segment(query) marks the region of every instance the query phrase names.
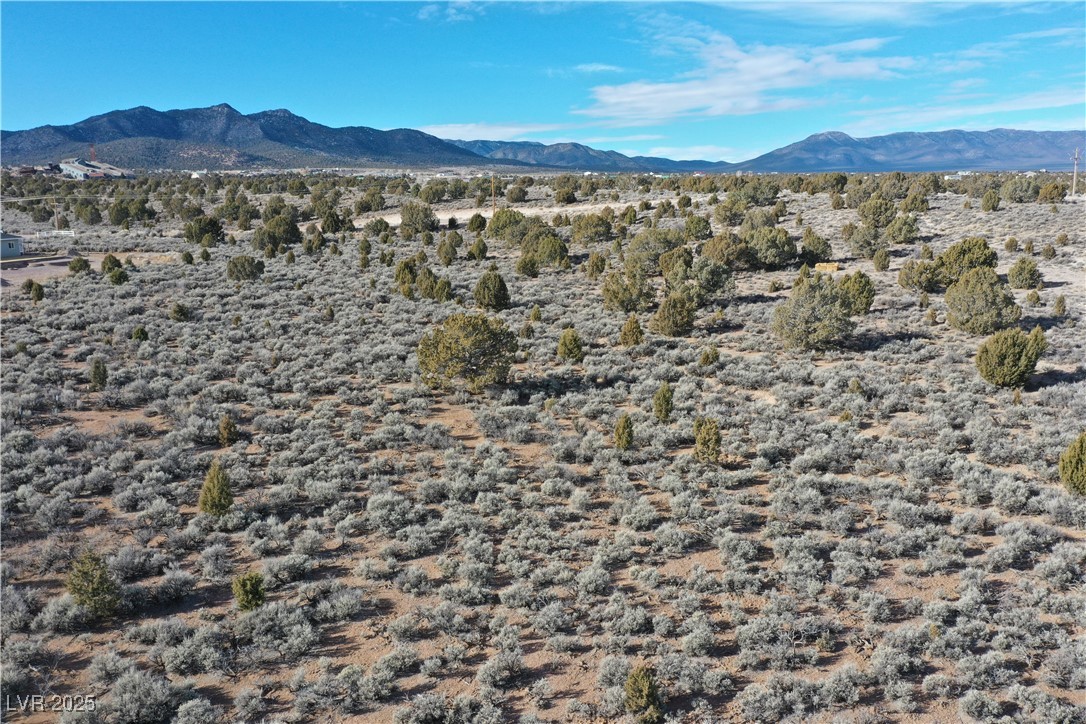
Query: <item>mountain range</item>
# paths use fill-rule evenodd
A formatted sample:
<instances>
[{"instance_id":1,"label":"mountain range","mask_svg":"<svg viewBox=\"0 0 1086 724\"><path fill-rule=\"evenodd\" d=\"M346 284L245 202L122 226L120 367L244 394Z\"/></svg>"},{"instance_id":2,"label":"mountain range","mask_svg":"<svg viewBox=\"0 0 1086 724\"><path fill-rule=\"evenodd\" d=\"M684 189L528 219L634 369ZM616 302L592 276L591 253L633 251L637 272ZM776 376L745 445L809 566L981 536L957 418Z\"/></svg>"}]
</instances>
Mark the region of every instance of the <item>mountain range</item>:
<instances>
[{"instance_id":1,"label":"mountain range","mask_svg":"<svg viewBox=\"0 0 1086 724\"><path fill-rule=\"evenodd\" d=\"M312 122L283 109L244 115L225 103L206 108L159 111L144 106L102 114L71 125L0 132L0 160L6 165L51 163L70 156L86 156L92 142L100 158L118 166L142 169L349 167L518 166L554 170L679 173L684 172L853 172L961 170L1070 169L1072 149L1086 147L1086 135L1081 131L1026 131L1009 129L901 133L857 139L840 132L823 132L741 163L675 160L599 150L580 144L441 139L412 129L379 130L360 126L333 128Z\"/></svg>"}]
</instances>

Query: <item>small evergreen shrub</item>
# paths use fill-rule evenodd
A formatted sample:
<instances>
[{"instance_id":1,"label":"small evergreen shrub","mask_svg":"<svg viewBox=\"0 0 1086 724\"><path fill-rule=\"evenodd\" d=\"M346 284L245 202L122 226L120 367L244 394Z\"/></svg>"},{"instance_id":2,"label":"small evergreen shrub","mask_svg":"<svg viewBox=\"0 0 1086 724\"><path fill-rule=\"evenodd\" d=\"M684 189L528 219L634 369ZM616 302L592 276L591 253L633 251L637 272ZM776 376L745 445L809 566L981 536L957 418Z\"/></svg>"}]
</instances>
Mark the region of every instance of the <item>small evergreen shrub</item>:
<instances>
[{"instance_id":1,"label":"small evergreen shrub","mask_svg":"<svg viewBox=\"0 0 1086 724\"><path fill-rule=\"evenodd\" d=\"M633 444L633 426L631 418L628 414L624 414L619 418L614 431L614 443L616 448L620 450L629 450Z\"/></svg>"},{"instance_id":2,"label":"small evergreen shrub","mask_svg":"<svg viewBox=\"0 0 1086 724\"><path fill-rule=\"evenodd\" d=\"M491 319L481 315L456 314L447 318L436 328L421 338L417 347L417 356L424 380L429 385L447 387L456 379L466 380L471 391L479 391L487 384L502 383L506 380L517 348L516 337L500 319Z\"/></svg>"},{"instance_id":3,"label":"small evergreen shrub","mask_svg":"<svg viewBox=\"0 0 1086 724\"><path fill-rule=\"evenodd\" d=\"M1000 331L988 339L980 346L976 358L976 365L982 378L991 384L1003 387L1021 388L1033 373L1037 363L1047 346L1041 327L1036 327L1029 335L1017 328Z\"/></svg>"},{"instance_id":4,"label":"small evergreen shrub","mask_svg":"<svg viewBox=\"0 0 1086 724\"><path fill-rule=\"evenodd\" d=\"M510 308L510 297L508 288L504 280L498 272L497 267L492 265L480 278L476 285L473 295L476 302L482 308L494 311L499 311Z\"/></svg>"},{"instance_id":5,"label":"small evergreen shrub","mask_svg":"<svg viewBox=\"0 0 1086 724\"><path fill-rule=\"evenodd\" d=\"M200 511L219 518L228 511L233 503L233 496L228 474L222 468L219 460L215 458L207 473L198 500L198 507Z\"/></svg>"},{"instance_id":6,"label":"small evergreen shrub","mask_svg":"<svg viewBox=\"0 0 1086 724\"><path fill-rule=\"evenodd\" d=\"M584 268L585 272L589 279L596 280L603 272L606 268L607 262L605 257L597 252L591 252L588 259L585 263Z\"/></svg>"},{"instance_id":7,"label":"small evergreen shrub","mask_svg":"<svg viewBox=\"0 0 1086 724\"><path fill-rule=\"evenodd\" d=\"M671 386L665 380L658 389L653 398L653 409L655 418L662 423L669 421L673 408L673 394Z\"/></svg>"},{"instance_id":8,"label":"small evergreen shrub","mask_svg":"<svg viewBox=\"0 0 1086 724\"><path fill-rule=\"evenodd\" d=\"M689 295L679 290L679 292L673 292L667 296L649 322L649 328L656 333L671 337L679 337L689 335L693 328L696 312L696 307Z\"/></svg>"},{"instance_id":9,"label":"small evergreen shrub","mask_svg":"<svg viewBox=\"0 0 1086 724\"><path fill-rule=\"evenodd\" d=\"M808 263L814 263L826 261L832 257L832 249L828 241L823 237L815 233L812 228L808 226L804 230L802 241L802 255Z\"/></svg>"},{"instance_id":10,"label":"small evergreen shrub","mask_svg":"<svg viewBox=\"0 0 1086 724\"><path fill-rule=\"evenodd\" d=\"M636 315L630 313L621 330L619 341L622 346L627 347L639 345L644 341L644 334Z\"/></svg>"},{"instance_id":11,"label":"small evergreen shrub","mask_svg":"<svg viewBox=\"0 0 1086 724\"><path fill-rule=\"evenodd\" d=\"M700 462L715 463L719 459L721 440L718 421L711 418L697 418L694 423L695 449L695 456Z\"/></svg>"},{"instance_id":12,"label":"small evergreen shrub","mask_svg":"<svg viewBox=\"0 0 1086 724\"><path fill-rule=\"evenodd\" d=\"M994 269L997 264L998 258L997 254L982 237L969 237L950 246L939 256L937 261L942 277L942 284L949 285L957 281L968 271L975 268L986 267Z\"/></svg>"},{"instance_id":13,"label":"small evergreen shrub","mask_svg":"<svg viewBox=\"0 0 1086 724\"><path fill-rule=\"evenodd\" d=\"M115 612L120 603L119 589L103 559L93 552L87 551L74 561L66 580L66 588L75 600L77 604L85 608L96 618L107 618Z\"/></svg>"},{"instance_id":14,"label":"small evergreen shrub","mask_svg":"<svg viewBox=\"0 0 1086 724\"><path fill-rule=\"evenodd\" d=\"M1014 324L1021 317L1021 311L1007 285L1000 280L992 268L985 266L969 270L960 279L948 288L945 297L947 308L947 321L951 326L973 334L989 334Z\"/></svg>"},{"instance_id":15,"label":"small evergreen shrub","mask_svg":"<svg viewBox=\"0 0 1086 724\"><path fill-rule=\"evenodd\" d=\"M824 349L837 345L852 333L855 325L850 318L852 302L831 276L817 273L809 279L794 287L789 298L778 305L773 313L772 330L787 346L805 349Z\"/></svg>"},{"instance_id":16,"label":"small evergreen shrub","mask_svg":"<svg viewBox=\"0 0 1086 724\"><path fill-rule=\"evenodd\" d=\"M224 414L220 419L218 427L218 440L221 447L229 447L239 440L239 434L237 426L233 419L228 414Z\"/></svg>"},{"instance_id":17,"label":"small evergreen shrub","mask_svg":"<svg viewBox=\"0 0 1086 724\"><path fill-rule=\"evenodd\" d=\"M637 724L660 724L663 720L663 713L662 704L655 680L653 670L648 667L637 667L630 672L625 682L624 689L624 706L626 711L635 716Z\"/></svg>"},{"instance_id":18,"label":"small evergreen shrub","mask_svg":"<svg viewBox=\"0 0 1086 724\"><path fill-rule=\"evenodd\" d=\"M226 269L227 278L233 281L251 281L260 277L264 272L264 262L259 261L248 255L241 255L232 258L227 262Z\"/></svg>"},{"instance_id":19,"label":"small evergreen shrub","mask_svg":"<svg viewBox=\"0 0 1086 724\"><path fill-rule=\"evenodd\" d=\"M875 296L875 289L873 280L861 271L857 271L853 274L842 276L838 283L840 289L844 296L850 315L863 315L869 312Z\"/></svg>"},{"instance_id":20,"label":"small evergreen shrub","mask_svg":"<svg viewBox=\"0 0 1086 724\"><path fill-rule=\"evenodd\" d=\"M1035 261L1027 257L1021 257L1010 268L1008 272L1008 281L1011 287L1017 289L1031 289L1037 287L1042 281L1042 276Z\"/></svg>"},{"instance_id":21,"label":"small evergreen shrub","mask_svg":"<svg viewBox=\"0 0 1086 724\"><path fill-rule=\"evenodd\" d=\"M581 338L574 328L570 327L563 330L559 338L556 353L561 358L575 363L579 363L584 359L585 355Z\"/></svg>"},{"instance_id":22,"label":"small evergreen shrub","mask_svg":"<svg viewBox=\"0 0 1086 724\"><path fill-rule=\"evenodd\" d=\"M1059 472L1061 480L1068 491L1077 496L1086 496L1086 432L1083 432L1061 455L1059 459Z\"/></svg>"},{"instance_id":23,"label":"small evergreen shrub","mask_svg":"<svg viewBox=\"0 0 1086 724\"><path fill-rule=\"evenodd\" d=\"M191 317L191 311L187 306L179 302L170 307L169 318L174 321L181 322L188 321Z\"/></svg>"},{"instance_id":24,"label":"small evergreen shrub","mask_svg":"<svg viewBox=\"0 0 1086 724\"><path fill-rule=\"evenodd\" d=\"M91 390L98 391L104 389L108 381L108 371L104 360L97 357L92 360L88 375Z\"/></svg>"},{"instance_id":25,"label":"small evergreen shrub","mask_svg":"<svg viewBox=\"0 0 1086 724\"><path fill-rule=\"evenodd\" d=\"M266 596L263 575L258 572L251 572L235 577L232 581L232 591L238 607L241 611L250 611L258 608L264 604Z\"/></svg>"}]
</instances>

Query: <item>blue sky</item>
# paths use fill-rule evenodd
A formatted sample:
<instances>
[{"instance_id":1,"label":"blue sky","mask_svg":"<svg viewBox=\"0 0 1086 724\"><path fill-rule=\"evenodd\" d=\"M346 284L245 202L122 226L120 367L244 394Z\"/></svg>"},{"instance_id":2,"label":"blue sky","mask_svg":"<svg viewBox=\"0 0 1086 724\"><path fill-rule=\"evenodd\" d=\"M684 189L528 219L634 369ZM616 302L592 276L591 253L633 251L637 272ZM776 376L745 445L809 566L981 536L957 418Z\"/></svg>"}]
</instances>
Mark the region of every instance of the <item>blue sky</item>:
<instances>
[{"instance_id":1,"label":"blue sky","mask_svg":"<svg viewBox=\"0 0 1086 724\"><path fill-rule=\"evenodd\" d=\"M0 2L0 124L6 130L71 123L115 109L145 105L162 110L228 103L245 114L280 107L329 126L411 127L449 138L580 142L629 154L738 161L830 129L862 137L904 131L1008 127L1039 130L1083 129L1086 122L1086 2L821 2L621 3L617 2L295 3L32 3Z\"/></svg>"}]
</instances>

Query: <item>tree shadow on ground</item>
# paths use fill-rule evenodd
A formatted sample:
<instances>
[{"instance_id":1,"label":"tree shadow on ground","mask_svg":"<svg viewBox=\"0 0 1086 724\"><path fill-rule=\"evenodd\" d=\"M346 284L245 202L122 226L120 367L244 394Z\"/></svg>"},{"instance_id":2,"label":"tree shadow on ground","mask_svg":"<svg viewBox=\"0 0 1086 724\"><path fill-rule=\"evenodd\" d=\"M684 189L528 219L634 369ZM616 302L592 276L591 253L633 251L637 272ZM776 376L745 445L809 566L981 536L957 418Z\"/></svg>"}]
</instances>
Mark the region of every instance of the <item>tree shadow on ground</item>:
<instances>
[{"instance_id":1,"label":"tree shadow on ground","mask_svg":"<svg viewBox=\"0 0 1086 724\"><path fill-rule=\"evenodd\" d=\"M842 347L854 351L876 351L888 344L899 342L910 342L916 340L931 340L932 338L930 334L920 332L906 331L890 332L875 331L859 333L845 343Z\"/></svg>"},{"instance_id":2,"label":"tree shadow on ground","mask_svg":"<svg viewBox=\"0 0 1086 724\"><path fill-rule=\"evenodd\" d=\"M1037 391L1043 388L1064 384L1074 384L1086 381L1086 367L1079 366L1072 370L1051 369L1039 374L1034 375L1026 386L1026 391Z\"/></svg>"}]
</instances>

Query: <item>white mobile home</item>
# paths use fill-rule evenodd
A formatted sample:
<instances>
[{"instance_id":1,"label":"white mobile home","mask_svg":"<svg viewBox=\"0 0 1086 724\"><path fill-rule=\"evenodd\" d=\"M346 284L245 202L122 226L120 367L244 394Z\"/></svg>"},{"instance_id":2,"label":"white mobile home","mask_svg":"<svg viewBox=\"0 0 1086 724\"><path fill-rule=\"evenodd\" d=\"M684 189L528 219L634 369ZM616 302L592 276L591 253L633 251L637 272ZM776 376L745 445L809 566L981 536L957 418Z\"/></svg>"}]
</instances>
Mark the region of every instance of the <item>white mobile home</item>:
<instances>
[{"instance_id":1,"label":"white mobile home","mask_svg":"<svg viewBox=\"0 0 1086 724\"><path fill-rule=\"evenodd\" d=\"M24 252L23 245L23 238L19 236L6 233L0 234L0 258L5 259L13 258L23 256Z\"/></svg>"}]
</instances>

